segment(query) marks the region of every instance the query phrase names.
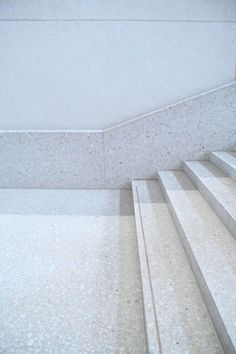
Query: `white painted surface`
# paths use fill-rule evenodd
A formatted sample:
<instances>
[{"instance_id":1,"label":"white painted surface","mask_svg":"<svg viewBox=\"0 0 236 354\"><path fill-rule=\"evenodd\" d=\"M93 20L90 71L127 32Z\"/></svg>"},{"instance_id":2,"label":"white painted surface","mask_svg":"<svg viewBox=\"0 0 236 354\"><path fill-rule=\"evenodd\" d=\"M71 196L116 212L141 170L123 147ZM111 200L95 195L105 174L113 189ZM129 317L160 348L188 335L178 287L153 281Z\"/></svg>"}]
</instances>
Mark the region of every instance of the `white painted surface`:
<instances>
[{"instance_id":1,"label":"white painted surface","mask_svg":"<svg viewBox=\"0 0 236 354\"><path fill-rule=\"evenodd\" d=\"M4 19L8 18L12 19L31 18L36 19L41 18L45 19L52 18L64 18L69 19L73 18L84 19L138 19L179 20L235 20L236 10L236 5L235 0L157 0L151 0L147 1L139 0L134 0L127 2L127 0L91 1L61 0L53 1L43 0L39 1L23 0L19 2L18 0L7 0L1 1L0 8L0 18Z\"/></svg>"},{"instance_id":2,"label":"white painted surface","mask_svg":"<svg viewBox=\"0 0 236 354\"><path fill-rule=\"evenodd\" d=\"M103 129L136 116L202 92L233 80L235 75L236 41L236 23L228 22L236 19L235 1L184 1L167 3L163 0L158 2L152 1L148 4L137 0L129 4L125 1L119 3L112 1L108 4L104 2L95 3L70 1L50 2L33 2L2 1L0 7L0 19L15 19L19 21L0 21L0 129ZM57 21L53 22L46 19L63 19L78 19L74 22ZM47 21L20 21L22 19L42 19ZM136 20L157 20L157 22L143 21ZM100 21L114 19L119 21Z\"/></svg>"}]
</instances>

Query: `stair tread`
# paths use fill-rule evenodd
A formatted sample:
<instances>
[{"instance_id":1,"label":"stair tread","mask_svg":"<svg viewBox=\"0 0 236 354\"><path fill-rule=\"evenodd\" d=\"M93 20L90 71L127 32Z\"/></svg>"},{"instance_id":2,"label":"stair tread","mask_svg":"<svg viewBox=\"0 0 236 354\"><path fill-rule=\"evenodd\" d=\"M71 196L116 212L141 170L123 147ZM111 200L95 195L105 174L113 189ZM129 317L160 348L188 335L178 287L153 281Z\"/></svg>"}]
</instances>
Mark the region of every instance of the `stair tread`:
<instances>
[{"instance_id":1,"label":"stair tread","mask_svg":"<svg viewBox=\"0 0 236 354\"><path fill-rule=\"evenodd\" d=\"M155 342L159 344L160 352L167 353L182 353L186 352L197 353L203 352L222 353L222 349L196 281L172 219L169 210L157 181L152 180L144 181L133 181L132 186L134 199L135 213L142 283L143 287L144 305L147 323L147 334L152 346L150 352L154 353L153 348Z\"/></svg>"},{"instance_id":2,"label":"stair tread","mask_svg":"<svg viewBox=\"0 0 236 354\"><path fill-rule=\"evenodd\" d=\"M37 354L127 353L144 354L146 347L145 327L143 321L143 310L137 252L136 231L134 222L132 192L128 190L25 189L0 189L0 238L1 242L0 253L0 354ZM31 339L32 345L27 344Z\"/></svg>"},{"instance_id":3,"label":"stair tread","mask_svg":"<svg viewBox=\"0 0 236 354\"><path fill-rule=\"evenodd\" d=\"M205 300L213 318L216 316L217 320L214 325L218 328L218 335L222 328L226 331L223 335L225 347L229 346L234 353L236 346L236 244L235 240L204 198L191 181L184 171L161 171L159 173L160 181L174 217L190 261L203 293L205 292Z\"/></svg>"}]
</instances>

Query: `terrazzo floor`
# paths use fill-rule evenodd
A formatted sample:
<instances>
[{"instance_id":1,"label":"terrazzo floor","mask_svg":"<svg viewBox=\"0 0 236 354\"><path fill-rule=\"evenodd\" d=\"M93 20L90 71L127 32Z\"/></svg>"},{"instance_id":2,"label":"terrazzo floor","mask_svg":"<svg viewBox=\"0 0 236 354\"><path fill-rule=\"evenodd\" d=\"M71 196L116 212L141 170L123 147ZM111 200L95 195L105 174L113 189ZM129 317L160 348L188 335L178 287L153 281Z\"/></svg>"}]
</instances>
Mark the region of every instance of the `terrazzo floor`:
<instances>
[{"instance_id":1,"label":"terrazzo floor","mask_svg":"<svg viewBox=\"0 0 236 354\"><path fill-rule=\"evenodd\" d=\"M101 354L110 353L146 353L138 260L131 192L116 190L0 190L0 235L1 239L0 262L0 354L45 354L49 353L62 354L95 353Z\"/></svg>"}]
</instances>

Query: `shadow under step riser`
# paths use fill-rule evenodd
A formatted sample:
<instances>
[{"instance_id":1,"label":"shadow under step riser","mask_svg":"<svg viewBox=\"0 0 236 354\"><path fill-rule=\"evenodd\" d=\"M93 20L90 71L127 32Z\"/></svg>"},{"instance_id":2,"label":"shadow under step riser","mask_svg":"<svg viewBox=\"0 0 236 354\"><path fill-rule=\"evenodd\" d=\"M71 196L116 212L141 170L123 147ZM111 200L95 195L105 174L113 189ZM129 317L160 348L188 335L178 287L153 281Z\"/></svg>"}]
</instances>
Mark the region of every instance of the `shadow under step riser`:
<instances>
[{"instance_id":1,"label":"shadow under step riser","mask_svg":"<svg viewBox=\"0 0 236 354\"><path fill-rule=\"evenodd\" d=\"M231 178L227 176L210 162L206 161L190 161L184 163L184 170L216 213L235 238L236 238L236 202L235 204L236 196L236 184Z\"/></svg>"},{"instance_id":2,"label":"shadow under step riser","mask_svg":"<svg viewBox=\"0 0 236 354\"><path fill-rule=\"evenodd\" d=\"M221 151L219 152L211 152L210 155L210 161L216 165L219 168L227 175L231 177L235 182L236 180L236 153L234 152L227 152Z\"/></svg>"}]
</instances>

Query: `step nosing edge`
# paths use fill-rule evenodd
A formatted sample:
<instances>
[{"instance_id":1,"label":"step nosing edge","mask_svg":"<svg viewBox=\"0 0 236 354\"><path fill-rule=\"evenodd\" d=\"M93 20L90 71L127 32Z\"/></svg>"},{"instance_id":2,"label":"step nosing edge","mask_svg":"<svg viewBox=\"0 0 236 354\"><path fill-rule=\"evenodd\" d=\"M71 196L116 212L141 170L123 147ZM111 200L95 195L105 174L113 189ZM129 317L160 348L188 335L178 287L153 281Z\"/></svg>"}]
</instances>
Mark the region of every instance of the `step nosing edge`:
<instances>
[{"instance_id":1,"label":"step nosing edge","mask_svg":"<svg viewBox=\"0 0 236 354\"><path fill-rule=\"evenodd\" d=\"M159 350L160 354L164 353L163 352L162 349L160 333L158 321L156 305L155 306L154 294L152 284L150 267L149 260L147 252L147 248L146 243L144 228L142 217L142 213L140 205L140 199L137 185L135 185L135 189L137 197L138 210L139 214L141 229L142 236L144 248L146 265L147 269L148 276L148 280L150 291L152 303L153 315L155 322L156 333Z\"/></svg>"}]
</instances>

